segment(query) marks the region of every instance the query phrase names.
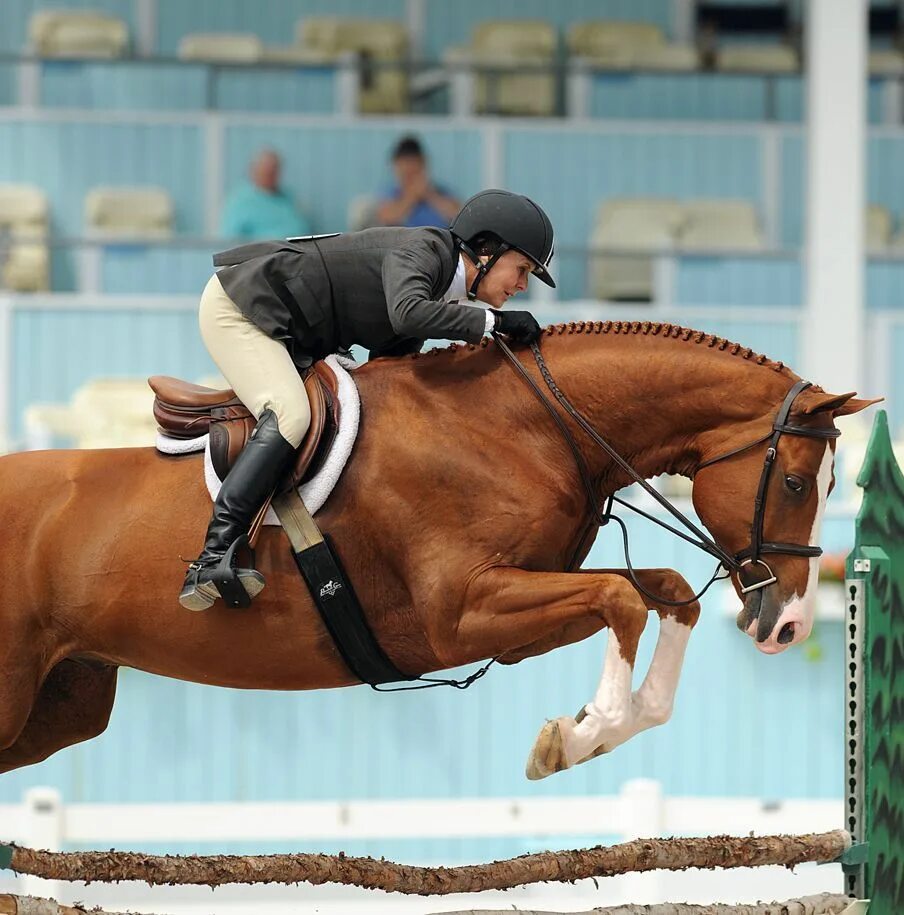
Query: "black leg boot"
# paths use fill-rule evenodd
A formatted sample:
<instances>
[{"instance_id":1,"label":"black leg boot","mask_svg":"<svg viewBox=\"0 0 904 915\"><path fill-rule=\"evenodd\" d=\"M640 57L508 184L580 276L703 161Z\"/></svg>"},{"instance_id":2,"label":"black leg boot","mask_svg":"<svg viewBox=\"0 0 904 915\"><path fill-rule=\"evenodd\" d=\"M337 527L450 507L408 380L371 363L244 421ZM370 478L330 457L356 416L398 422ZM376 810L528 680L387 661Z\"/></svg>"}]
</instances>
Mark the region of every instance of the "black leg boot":
<instances>
[{"instance_id":1,"label":"black leg boot","mask_svg":"<svg viewBox=\"0 0 904 915\"><path fill-rule=\"evenodd\" d=\"M179 599L180 605L190 610L206 610L221 596L229 607L246 607L265 585L264 577L254 569L235 568L238 550L247 544L247 534L255 515L278 484L294 456L296 449L283 438L279 431L275 414L269 410L262 413L252 435L227 475L216 499L203 551L197 560L190 565Z\"/></svg>"}]
</instances>

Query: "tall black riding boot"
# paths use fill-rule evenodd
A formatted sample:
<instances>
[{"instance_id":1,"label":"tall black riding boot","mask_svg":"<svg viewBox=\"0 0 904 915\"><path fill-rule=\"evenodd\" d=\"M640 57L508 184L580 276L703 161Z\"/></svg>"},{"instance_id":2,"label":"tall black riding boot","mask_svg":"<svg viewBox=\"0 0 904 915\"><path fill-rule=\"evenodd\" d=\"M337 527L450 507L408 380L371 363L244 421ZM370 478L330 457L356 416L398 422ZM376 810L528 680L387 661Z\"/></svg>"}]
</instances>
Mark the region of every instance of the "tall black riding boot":
<instances>
[{"instance_id":1,"label":"tall black riding boot","mask_svg":"<svg viewBox=\"0 0 904 915\"><path fill-rule=\"evenodd\" d=\"M179 599L180 605L190 610L206 610L221 596L229 607L246 607L265 585L264 577L254 569L235 568L238 549L247 544L247 534L255 515L278 484L297 450L279 432L275 414L267 409L261 415L252 435L224 480L215 502L204 548L197 560L190 565Z\"/></svg>"}]
</instances>

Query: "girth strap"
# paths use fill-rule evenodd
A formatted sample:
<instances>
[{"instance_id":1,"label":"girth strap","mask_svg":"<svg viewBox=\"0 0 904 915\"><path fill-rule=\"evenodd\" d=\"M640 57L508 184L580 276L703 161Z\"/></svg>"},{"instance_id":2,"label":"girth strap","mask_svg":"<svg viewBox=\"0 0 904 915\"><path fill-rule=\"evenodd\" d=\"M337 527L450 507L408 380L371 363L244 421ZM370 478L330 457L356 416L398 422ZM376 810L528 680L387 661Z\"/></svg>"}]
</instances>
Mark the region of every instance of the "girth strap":
<instances>
[{"instance_id":1,"label":"girth strap","mask_svg":"<svg viewBox=\"0 0 904 915\"><path fill-rule=\"evenodd\" d=\"M381 648L368 624L355 592L330 543L326 540L294 488L274 498L273 507L291 542L294 560L309 590L323 621L344 661L356 678L370 685L414 679L398 670Z\"/></svg>"},{"instance_id":2,"label":"girth strap","mask_svg":"<svg viewBox=\"0 0 904 915\"><path fill-rule=\"evenodd\" d=\"M401 672L381 648L367 620L353 587L329 538L322 533L297 492L294 488L273 498L273 507L290 541L294 560L341 657L356 678L378 691L398 691L446 686L464 690L484 676L497 658L492 659L462 680L425 677ZM385 688L382 684L413 681L419 684Z\"/></svg>"}]
</instances>

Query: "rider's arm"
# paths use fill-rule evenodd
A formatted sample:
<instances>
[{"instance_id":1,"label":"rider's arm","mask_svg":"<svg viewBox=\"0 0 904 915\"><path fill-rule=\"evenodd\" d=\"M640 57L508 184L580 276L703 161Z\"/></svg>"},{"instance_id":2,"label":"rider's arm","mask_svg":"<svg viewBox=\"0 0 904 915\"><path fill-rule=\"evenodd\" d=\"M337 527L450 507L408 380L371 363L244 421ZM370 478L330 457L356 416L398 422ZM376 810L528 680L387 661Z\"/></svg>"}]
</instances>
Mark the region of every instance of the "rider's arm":
<instances>
[{"instance_id":1,"label":"rider's arm","mask_svg":"<svg viewBox=\"0 0 904 915\"><path fill-rule=\"evenodd\" d=\"M391 324L397 334L410 337L460 340L475 343L481 340L487 326L487 313L483 308L456 302L445 302L434 298L433 290L439 282L444 267L439 247L440 242L429 239L420 239L401 248L391 251L384 259L382 271L383 285Z\"/></svg>"}]
</instances>

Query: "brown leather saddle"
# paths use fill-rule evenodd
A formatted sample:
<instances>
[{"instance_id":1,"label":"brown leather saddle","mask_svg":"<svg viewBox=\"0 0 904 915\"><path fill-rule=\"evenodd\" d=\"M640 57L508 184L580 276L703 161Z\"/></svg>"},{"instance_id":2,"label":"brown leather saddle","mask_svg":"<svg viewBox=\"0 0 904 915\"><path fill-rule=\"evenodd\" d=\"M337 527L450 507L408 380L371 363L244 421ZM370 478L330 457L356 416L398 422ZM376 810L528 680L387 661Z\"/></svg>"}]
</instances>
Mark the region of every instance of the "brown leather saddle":
<instances>
[{"instance_id":1,"label":"brown leather saddle","mask_svg":"<svg viewBox=\"0 0 904 915\"><path fill-rule=\"evenodd\" d=\"M213 467L220 479L224 478L247 442L256 424L256 420L231 389L217 390L166 376L151 376L148 381L155 394L153 413L161 432L170 437L184 440L210 433L210 450ZM292 470L281 487L282 491L310 479L320 468L332 445L339 427L340 407L338 396L338 380L332 368L320 360L302 374L311 409L311 422L307 433L298 450Z\"/></svg>"}]
</instances>

